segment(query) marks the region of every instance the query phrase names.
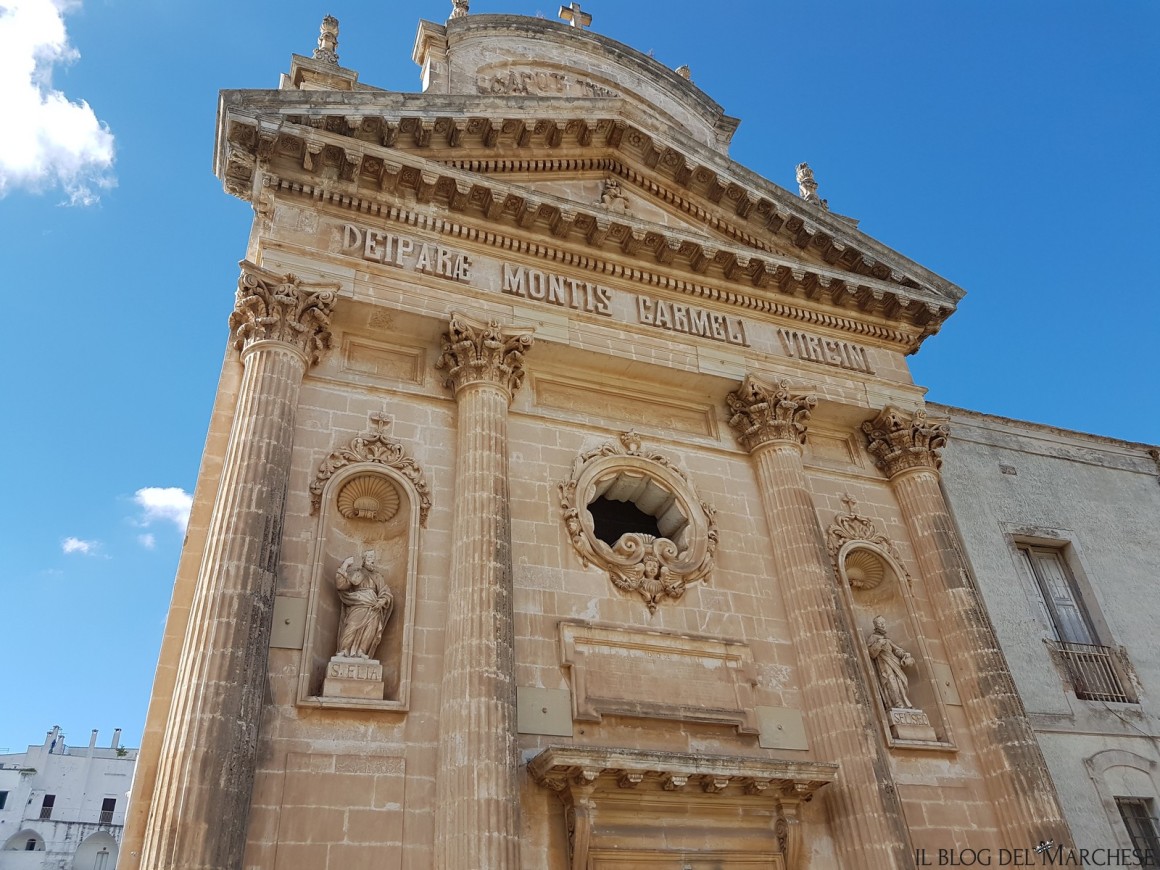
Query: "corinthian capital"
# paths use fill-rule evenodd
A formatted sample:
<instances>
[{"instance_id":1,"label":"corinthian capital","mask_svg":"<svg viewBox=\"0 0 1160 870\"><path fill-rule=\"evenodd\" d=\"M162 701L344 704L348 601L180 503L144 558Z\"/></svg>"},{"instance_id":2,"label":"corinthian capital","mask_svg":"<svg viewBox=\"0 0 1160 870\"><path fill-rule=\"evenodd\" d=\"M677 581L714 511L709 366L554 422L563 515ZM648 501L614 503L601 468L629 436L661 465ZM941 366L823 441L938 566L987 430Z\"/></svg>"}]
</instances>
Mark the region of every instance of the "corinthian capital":
<instances>
[{"instance_id":1,"label":"corinthian capital","mask_svg":"<svg viewBox=\"0 0 1160 870\"><path fill-rule=\"evenodd\" d=\"M321 353L330 347L330 316L338 294L338 285L314 285L302 283L292 275L278 276L243 260L237 291L235 308L228 322L234 336L234 347L240 351L260 341L273 341L291 345L303 354L309 365L316 364Z\"/></svg>"},{"instance_id":2,"label":"corinthian capital","mask_svg":"<svg viewBox=\"0 0 1160 870\"><path fill-rule=\"evenodd\" d=\"M924 411L918 410L911 415L893 406L886 406L873 421L864 422L861 427L868 440L868 449L875 459L877 465L891 478L903 471L914 468L927 468L938 470L941 465L941 451L945 446L949 433L948 421L944 419L929 420Z\"/></svg>"},{"instance_id":3,"label":"corinthian capital","mask_svg":"<svg viewBox=\"0 0 1160 870\"><path fill-rule=\"evenodd\" d=\"M496 319L483 323L453 312L448 330L441 338L441 355L436 364L437 369L446 370L445 386L456 392L468 384L487 383L502 387L513 397L524 379L523 356L533 345L533 335L525 329L503 327Z\"/></svg>"},{"instance_id":4,"label":"corinthian capital","mask_svg":"<svg viewBox=\"0 0 1160 870\"><path fill-rule=\"evenodd\" d=\"M788 380L782 380L773 385L765 384L748 374L737 389L726 396L726 400L732 415L729 421L740 444L749 452L762 444L778 441L804 445L810 415L817 402L814 395L791 393Z\"/></svg>"}]
</instances>

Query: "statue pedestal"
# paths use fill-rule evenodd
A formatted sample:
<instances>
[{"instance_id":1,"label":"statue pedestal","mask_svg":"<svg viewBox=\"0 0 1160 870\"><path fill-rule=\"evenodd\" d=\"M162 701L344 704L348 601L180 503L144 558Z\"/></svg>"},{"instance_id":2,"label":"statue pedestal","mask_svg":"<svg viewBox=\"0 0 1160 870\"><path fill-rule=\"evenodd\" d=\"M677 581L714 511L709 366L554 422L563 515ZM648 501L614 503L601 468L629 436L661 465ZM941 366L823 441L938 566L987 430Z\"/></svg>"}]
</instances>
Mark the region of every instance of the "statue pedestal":
<instances>
[{"instance_id":1,"label":"statue pedestal","mask_svg":"<svg viewBox=\"0 0 1160 870\"><path fill-rule=\"evenodd\" d=\"M385 683L383 679L383 665L375 659L346 657L335 655L328 663L322 692L322 696L359 699L383 700L385 693Z\"/></svg>"},{"instance_id":2,"label":"statue pedestal","mask_svg":"<svg viewBox=\"0 0 1160 870\"><path fill-rule=\"evenodd\" d=\"M929 719L924 711L914 708L894 708L889 711L890 730L894 737L900 740L931 741L938 741L936 733L930 724Z\"/></svg>"}]
</instances>

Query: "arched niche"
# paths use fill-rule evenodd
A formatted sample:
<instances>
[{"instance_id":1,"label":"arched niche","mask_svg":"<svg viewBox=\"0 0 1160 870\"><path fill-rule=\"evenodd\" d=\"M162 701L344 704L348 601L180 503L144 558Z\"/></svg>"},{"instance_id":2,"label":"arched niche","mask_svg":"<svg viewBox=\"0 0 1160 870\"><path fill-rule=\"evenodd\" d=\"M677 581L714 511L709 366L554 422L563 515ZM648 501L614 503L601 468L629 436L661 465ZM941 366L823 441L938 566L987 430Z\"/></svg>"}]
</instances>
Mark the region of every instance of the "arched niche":
<instances>
[{"instance_id":1,"label":"arched niche","mask_svg":"<svg viewBox=\"0 0 1160 870\"><path fill-rule=\"evenodd\" d=\"M408 474L390 465L368 460L350 462L330 471L323 485L317 489L318 517L307 609L307 623L300 671L298 701L302 705L342 708L408 710L416 594L416 569L420 525L429 501L412 478L422 481L421 472ZM382 638L365 665L335 663L343 607L335 579L346 560L372 550L393 602Z\"/></svg>"},{"instance_id":2,"label":"arched niche","mask_svg":"<svg viewBox=\"0 0 1160 870\"><path fill-rule=\"evenodd\" d=\"M858 539L847 540L837 549L834 559L840 582L843 604L856 639L856 647L865 678L874 698L874 708L889 746L931 749L955 749L948 723L949 719L931 668L929 652L915 613L906 572L883 537L876 534L876 540ZM913 665L904 669L911 707L924 713L930 728L923 726L920 717L889 710L871 652L871 639L875 637L875 620L878 616L885 620L885 637L913 657Z\"/></svg>"},{"instance_id":3,"label":"arched niche","mask_svg":"<svg viewBox=\"0 0 1160 870\"><path fill-rule=\"evenodd\" d=\"M72 870L114 870L117 862L118 852L118 846L114 838L107 832L101 831L90 836L81 843L73 857Z\"/></svg>"},{"instance_id":4,"label":"arched niche","mask_svg":"<svg viewBox=\"0 0 1160 870\"><path fill-rule=\"evenodd\" d=\"M36 832L30 829L25 829L20 831L8 838L3 847L2 851L28 851L41 852L45 851L45 844L43 838ZM28 844L31 840L33 844L31 849Z\"/></svg>"}]
</instances>

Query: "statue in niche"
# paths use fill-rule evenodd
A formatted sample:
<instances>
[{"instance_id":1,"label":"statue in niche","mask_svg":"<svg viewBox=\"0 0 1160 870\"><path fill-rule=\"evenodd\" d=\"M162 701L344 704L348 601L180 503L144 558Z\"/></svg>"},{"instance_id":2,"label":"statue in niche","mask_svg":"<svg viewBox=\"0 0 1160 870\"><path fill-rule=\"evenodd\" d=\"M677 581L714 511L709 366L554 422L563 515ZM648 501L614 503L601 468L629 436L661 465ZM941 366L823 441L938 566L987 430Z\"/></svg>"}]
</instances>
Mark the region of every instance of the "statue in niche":
<instances>
[{"instance_id":1,"label":"statue in niche","mask_svg":"<svg viewBox=\"0 0 1160 870\"><path fill-rule=\"evenodd\" d=\"M336 655L340 657L371 659L381 641L384 630L393 610L393 597L383 572L377 565L377 555L372 549L361 554L347 558L337 571L335 583L342 606Z\"/></svg>"},{"instance_id":2,"label":"statue in niche","mask_svg":"<svg viewBox=\"0 0 1160 870\"><path fill-rule=\"evenodd\" d=\"M913 667L915 663L913 656L897 645L887 636L886 619L880 615L873 618L873 632L867 640L867 649L875 668L884 704L888 711L896 709L915 709L908 695L909 682L903 668Z\"/></svg>"}]
</instances>

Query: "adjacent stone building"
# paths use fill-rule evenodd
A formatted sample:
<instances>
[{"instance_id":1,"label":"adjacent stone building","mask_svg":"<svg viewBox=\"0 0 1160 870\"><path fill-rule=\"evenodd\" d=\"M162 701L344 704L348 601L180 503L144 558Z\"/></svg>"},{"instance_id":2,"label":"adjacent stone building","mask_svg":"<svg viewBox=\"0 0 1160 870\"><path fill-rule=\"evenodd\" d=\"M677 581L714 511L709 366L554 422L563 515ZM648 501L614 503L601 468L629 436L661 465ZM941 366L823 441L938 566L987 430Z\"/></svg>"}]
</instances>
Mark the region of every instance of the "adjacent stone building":
<instances>
[{"instance_id":1,"label":"adjacent stone building","mask_svg":"<svg viewBox=\"0 0 1160 870\"><path fill-rule=\"evenodd\" d=\"M1160 651L1154 631L1160 619L1157 579L1160 557L1160 453L1156 448L949 408L929 406L930 412L949 417L952 435L944 454L943 479L964 545L1019 690L1053 776L1076 844L1094 850L1137 850L1152 854L1152 866L1160 865L1160 828L1156 820L1160 797L1160 727L1150 695L1160 678ZM1089 863L1096 867L1104 856L1096 854Z\"/></svg>"},{"instance_id":2,"label":"adjacent stone building","mask_svg":"<svg viewBox=\"0 0 1160 870\"><path fill-rule=\"evenodd\" d=\"M48 731L43 744L29 746L25 752L0 754L0 870L113 870L117 863L128 799L138 750L120 746L120 728L115 732L109 747L97 747L98 732L94 729L87 747L68 746L59 725Z\"/></svg>"},{"instance_id":3,"label":"adjacent stone building","mask_svg":"<svg viewBox=\"0 0 1160 870\"><path fill-rule=\"evenodd\" d=\"M464 0L444 25L421 21L414 49L424 92L408 95L367 86L338 61L338 22L327 18L313 58L295 57L278 90L222 93L215 167L226 188L256 210L230 321L231 334L153 692L122 869L591 868L907 868L942 850L1019 851L1073 842L1035 732L998 643L939 480L947 411L929 412L905 361L953 312L963 291L858 231L856 221L830 212L807 165L798 166L799 193L788 192L728 159L736 121L680 71L599 35L576 3L561 11L567 23L504 15L470 15Z\"/></svg>"}]
</instances>

